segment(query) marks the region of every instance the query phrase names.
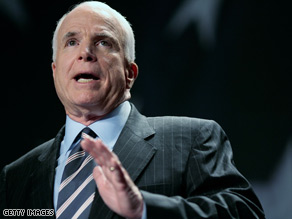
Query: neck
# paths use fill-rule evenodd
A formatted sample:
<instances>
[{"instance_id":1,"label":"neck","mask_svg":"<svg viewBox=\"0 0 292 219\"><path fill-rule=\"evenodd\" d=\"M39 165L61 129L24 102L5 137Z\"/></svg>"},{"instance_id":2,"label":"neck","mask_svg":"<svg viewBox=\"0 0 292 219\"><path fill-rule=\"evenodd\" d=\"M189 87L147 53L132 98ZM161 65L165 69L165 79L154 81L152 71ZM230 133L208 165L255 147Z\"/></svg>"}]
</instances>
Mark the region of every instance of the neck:
<instances>
[{"instance_id":1,"label":"neck","mask_svg":"<svg viewBox=\"0 0 292 219\"><path fill-rule=\"evenodd\" d=\"M82 124L86 126L88 126L95 122L104 118L105 117L120 105L122 103L117 104L117 105L107 109L108 110L98 110L82 109L78 108L80 109L72 111L66 109L66 114L73 120Z\"/></svg>"},{"instance_id":2,"label":"neck","mask_svg":"<svg viewBox=\"0 0 292 219\"><path fill-rule=\"evenodd\" d=\"M91 115L75 116L77 115L71 114L66 112L67 115L73 120L82 124L86 126L88 126L93 123L105 117L107 114L101 116Z\"/></svg>"}]
</instances>

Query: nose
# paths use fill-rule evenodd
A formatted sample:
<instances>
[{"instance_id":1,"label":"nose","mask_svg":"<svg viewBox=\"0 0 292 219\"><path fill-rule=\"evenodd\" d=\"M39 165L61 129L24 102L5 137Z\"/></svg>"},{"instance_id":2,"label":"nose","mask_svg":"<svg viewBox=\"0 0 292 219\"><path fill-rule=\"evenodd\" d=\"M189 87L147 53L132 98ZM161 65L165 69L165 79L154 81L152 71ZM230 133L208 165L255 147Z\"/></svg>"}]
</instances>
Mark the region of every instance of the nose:
<instances>
[{"instance_id":1,"label":"nose","mask_svg":"<svg viewBox=\"0 0 292 219\"><path fill-rule=\"evenodd\" d=\"M96 56L90 47L91 46L84 46L84 47L80 49L80 53L78 57L79 62L80 61L89 62L93 62L97 61L97 57Z\"/></svg>"}]
</instances>

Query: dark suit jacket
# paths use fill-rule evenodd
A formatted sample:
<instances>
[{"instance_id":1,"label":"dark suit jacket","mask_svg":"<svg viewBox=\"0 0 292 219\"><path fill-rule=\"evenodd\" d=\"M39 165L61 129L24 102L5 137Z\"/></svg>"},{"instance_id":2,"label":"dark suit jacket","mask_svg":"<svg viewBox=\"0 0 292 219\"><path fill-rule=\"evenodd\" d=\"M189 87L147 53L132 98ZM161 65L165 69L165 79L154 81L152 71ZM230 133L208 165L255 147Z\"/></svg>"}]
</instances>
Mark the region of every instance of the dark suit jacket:
<instances>
[{"instance_id":1,"label":"dark suit jacket","mask_svg":"<svg viewBox=\"0 0 292 219\"><path fill-rule=\"evenodd\" d=\"M133 106L127 122L114 148L115 152L135 183L140 189L147 207L147 218L256 218L264 218L261 206L250 185L234 166L231 147L226 135L218 124L212 121L182 117L144 117ZM1 174L1 196L0 200L1 210L6 209L53 209L53 190L55 169L59 152L59 147L64 135L64 126L55 138L37 147L19 159L5 167ZM115 218L119 217L105 205L97 191L90 214L90 218Z\"/></svg>"}]
</instances>

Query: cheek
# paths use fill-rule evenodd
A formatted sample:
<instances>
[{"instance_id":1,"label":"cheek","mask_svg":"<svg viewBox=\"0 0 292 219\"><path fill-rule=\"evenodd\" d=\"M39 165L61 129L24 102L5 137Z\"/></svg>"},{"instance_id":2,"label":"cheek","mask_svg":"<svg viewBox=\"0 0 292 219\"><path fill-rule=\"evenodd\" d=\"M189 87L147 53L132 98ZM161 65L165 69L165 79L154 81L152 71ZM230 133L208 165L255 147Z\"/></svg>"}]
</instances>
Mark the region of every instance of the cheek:
<instances>
[{"instance_id":1,"label":"cheek","mask_svg":"<svg viewBox=\"0 0 292 219\"><path fill-rule=\"evenodd\" d=\"M106 57L104 60L105 65L104 69L107 73L107 77L110 84L116 87L123 87L125 84L126 83L125 78L124 65L119 55L118 57L113 57L112 59L108 59Z\"/></svg>"},{"instance_id":2,"label":"cheek","mask_svg":"<svg viewBox=\"0 0 292 219\"><path fill-rule=\"evenodd\" d=\"M61 100L66 96L65 84L64 75L62 75L62 72L58 71L56 71L54 79L55 88L58 95Z\"/></svg>"},{"instance_id":3,"label":"cheek","mask_svg":"<svg viewBox=\"0 0 292 219\"><path fill-rule=\"evenodd\" d=\"M55 72L54 80L55 86L59 96L66 96L70 89L68 88L70 80L69 74L70 70L70 65L62 60L61 60L58 62L63 64L62 65L58 64L55 66L57 66Z\"/></svg>"},{"instance_id":4,"label":"cheek","mask_svg":"<svg viewBox=\"0 0 292 219\"><path fill-rule=\"evenodd\" d=\"M108 81L107 85L112 88L112 90L118 91L119 90L124 90L122 89L126 88L126 82L124 74L124 71L122 67L114 67L113 69L112 67L110 71L108 71Z\"/></svg>"},{"instance_id":5,"label":"cheek","mask_svg":"<svg viewBox=\"0 0 292 219\"><path fill-rule=\"evenodd\" d=\"M113 72L110 72L111 74L108 85L107 86L106 96L109 98L111 98L114 100L120 99L123 95L124 96L126 89L126 83L124 77L121 75L123 75L123 71L121 70L117 70Z\"/></svg>"},{"instance_id":6,"label":"cheek","mask_svg":"<svg viewBox=\"0 0 292 219\"><path fill-rule=\"evenodd\" d=\"M63 74L61 73L63 72L58 69L55 74L54 81L57 92L64 92L65 83L65 79Z\"/></svg>"},{"instance_id":7,"label":"cheek","mask_svg":"<svg viewBox=\"0 0 292 219\"><path fill-rule=\"evenodd\" d=\"M62 59L58 62L63 64L57 65L58 66L55 77L57 77L57 78L61 84L62 83L64 85L67 83L65 82L69 82L70 76L70 72L74 63L75 62L71 61L65 57L65 59Z\"/></svg>"}]
</instances>

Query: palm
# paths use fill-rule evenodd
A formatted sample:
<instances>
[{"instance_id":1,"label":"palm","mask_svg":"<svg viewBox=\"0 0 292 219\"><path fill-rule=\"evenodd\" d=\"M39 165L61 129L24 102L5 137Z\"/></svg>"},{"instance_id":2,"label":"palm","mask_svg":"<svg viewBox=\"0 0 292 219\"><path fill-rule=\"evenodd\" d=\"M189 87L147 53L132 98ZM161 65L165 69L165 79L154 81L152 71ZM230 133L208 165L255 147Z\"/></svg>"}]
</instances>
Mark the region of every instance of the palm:
<instances>
[{"instance_id":1,"label":"palm","mask_svg":"<svg viewBox=\"0 0 292 219\"><path fill-rule=\"evenodd\" d=\"M82 147L91 154L99 165L94 169L93 174L96 183L98 188L99 193L106 204L109 208L118 214L124 217L131 218L141 218L142 213L143 209L143 201L142 196L140 192L129 176L127 172L122 166L117 156L113 152L109 151L107 147L99 140L94 140L89 137L84 139L82 143ZM111 171L110 168L115 168Z\"/></svg>"}]
</instances>

